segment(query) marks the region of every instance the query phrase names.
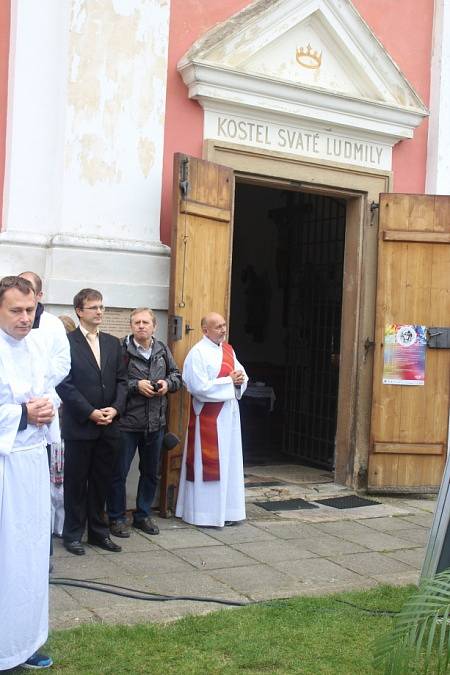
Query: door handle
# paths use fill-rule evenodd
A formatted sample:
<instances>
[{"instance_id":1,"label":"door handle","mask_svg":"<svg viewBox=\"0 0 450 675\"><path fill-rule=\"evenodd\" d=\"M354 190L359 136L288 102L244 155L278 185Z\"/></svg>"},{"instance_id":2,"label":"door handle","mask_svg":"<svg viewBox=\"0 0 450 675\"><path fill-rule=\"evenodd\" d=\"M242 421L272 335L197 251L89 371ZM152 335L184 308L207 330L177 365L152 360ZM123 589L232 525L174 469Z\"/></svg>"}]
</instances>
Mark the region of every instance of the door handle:
<instances>
[{"instance_id":1,"label":"door handle","mask_svg":"<svg viewBox=\"0 0 450 675\"><path fill-rule=\"evenodd\" d=\"M195 328L191 327L189 323L187 322L186 321L185 329L185 333L187 336L190 332L195 330Z\"/></svg>"}]
</instances>

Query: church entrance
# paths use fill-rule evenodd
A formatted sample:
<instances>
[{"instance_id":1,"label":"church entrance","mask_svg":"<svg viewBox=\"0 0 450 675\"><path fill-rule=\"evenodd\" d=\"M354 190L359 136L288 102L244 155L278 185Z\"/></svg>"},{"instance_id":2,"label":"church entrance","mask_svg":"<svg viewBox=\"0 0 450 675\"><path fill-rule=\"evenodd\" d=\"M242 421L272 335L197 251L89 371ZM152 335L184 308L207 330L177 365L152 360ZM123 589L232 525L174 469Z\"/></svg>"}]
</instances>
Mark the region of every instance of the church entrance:
<instances>
[{"instance_id":1,"label":"church entrance","mask_svg":"<svg viewBox=\"0 0 450 675\"><path fill-rule=\"evenodd\" d=\"M250 382L241 404L244 461L247 466L288 463L297 463L329 470L334 470L341 344L341 327L346 219L346 201L337 197L254 184L236 180L231 284L230 341L249 374Z\"/></svg>"}]
</instances>

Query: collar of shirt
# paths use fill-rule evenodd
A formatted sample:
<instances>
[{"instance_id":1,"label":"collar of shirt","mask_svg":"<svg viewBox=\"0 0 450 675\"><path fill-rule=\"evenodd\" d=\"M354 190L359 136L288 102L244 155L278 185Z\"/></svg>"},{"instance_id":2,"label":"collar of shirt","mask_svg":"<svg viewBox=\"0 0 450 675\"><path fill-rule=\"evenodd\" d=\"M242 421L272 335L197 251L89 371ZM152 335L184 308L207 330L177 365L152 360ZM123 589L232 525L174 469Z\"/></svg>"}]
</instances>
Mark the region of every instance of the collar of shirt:
<instances>
[{"instance_id":1,"label":"collar of shirt","mask_svg":"<svg viewBox=\"0 0 450 675\"><path fill-rule=\"evenodd\" d=\"M151 339L151 341L150 345L148 349L145 348L136 341L133 336L133 342L139 354L140 354L145 357L143 358L149 359L152 353L153 346L154 342L154 338Z\"/></svg>"},{"instance_id":2,"label":"collar of shirt","mask_svg":"<svg viewBox=\"0 0 450 675\"><path fill-rule=\"evenodd\" d=\"M80 323L79 326L80 330L86 339L87 339L87 335L88 333L93 334L93 332L86 329ZM98 339L99 334L99 330L97 329L98 330L94 331Z\"/></svg>"}]
</instances>

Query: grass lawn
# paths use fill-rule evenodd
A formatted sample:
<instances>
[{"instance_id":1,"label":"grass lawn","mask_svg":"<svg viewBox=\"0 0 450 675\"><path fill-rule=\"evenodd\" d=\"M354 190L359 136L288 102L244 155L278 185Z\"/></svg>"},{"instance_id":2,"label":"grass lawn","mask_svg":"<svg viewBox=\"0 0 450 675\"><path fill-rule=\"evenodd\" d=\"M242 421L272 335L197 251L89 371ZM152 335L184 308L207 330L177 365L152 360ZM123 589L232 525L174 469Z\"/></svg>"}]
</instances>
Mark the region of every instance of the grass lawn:
<instances>
[{"instance_id":1,"label":"grass lawn","mask_svg":"<svg viewBox=\"0 0 450 675\"><path fill-rule=\"evenodd\" d=\"M45 650L53 656L55 665L50 673L88 673L93 675L130 673L165 674L301 673L307 675L368 675L373 672L371 646L373 639L390 628L392 619L385 615L373 615L337 601L345 600L373 610L398 610L413 591L414 587L393 587L383 586L374 590L315 598L301 597L255 605L247 608L227 609L204 616L190 617L165 625L152 624L135 626L86 625L75 629L53 632Z\"/></svg>"}]
</instances>

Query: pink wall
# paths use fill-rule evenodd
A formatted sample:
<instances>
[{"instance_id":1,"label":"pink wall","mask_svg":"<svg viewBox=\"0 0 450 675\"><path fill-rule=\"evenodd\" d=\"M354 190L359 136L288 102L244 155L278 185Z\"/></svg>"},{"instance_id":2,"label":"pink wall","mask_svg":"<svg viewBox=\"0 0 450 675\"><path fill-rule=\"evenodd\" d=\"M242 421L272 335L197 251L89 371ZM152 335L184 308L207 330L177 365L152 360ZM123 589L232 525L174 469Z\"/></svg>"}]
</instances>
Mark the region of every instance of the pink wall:
<instances>
[{"instance_id":1,"label":"pink wall","mask_svg":"<svg viewBox=\"0 0 450 675\"><path fill-rule=\"evenodd\" d=\"M210 28L229 17L249 4L249 0L177 0L172 0L171 7L167 91L164 149L163 180L161 211L161 240L166 243L170 243L172 199L173 156L175 152L181 152L198 157L202 157L203 121L203 112L198 103L187 98L187 89L176 69L177 62L198 38Z\"/></svg>"},{"instance_id":2,"label":"pink wall","mask_svg":"<svg viewBox=\"0 0 450 675\"><path fill-rule=\"evenodd\" d=\"M433 13L434 0L381 0L352 0L355 6L411 84L428 107L429 101ZM398 192L415 193L423 193L425 189L425 180L427 149L428 120L425 120L415 132L413 139L402 141L395 146L393 153L394 190Z\"/></svg>"},{"instance_id":3,"label":"pink wall","mask_svg":"<svg viewBox=\"0 0 450 675\"><path fill-rule=\"evenodd\" d=\"M176 69L176 64L193 42L211 27L222 21L249 4L248 0L172 0L169 46L167 93L161 222L161 240L170 244L172 177L173 153L180 152L201 157L203 132L203 111L197 103L187 98L187 90ZM432 0L358 0L353 0L356 7L426 104L429 100L429 79L431 51L433 8ZM425 121L415 133L414 139L400 142L394 149L393 163L394 177L394 189L399 192L424 192L427 133L427 125Z\"/></svg>"},{"instance_id":4,"label":"pink wall","mask_svg":"<svg viewBox=\"0 0 450 675\"><path fill-rule=\"evenodd\" d=\"M3 202L3 192L5 168L6 136L7 108L8 78L9 51L10 29L10 4L9 0L2 0L0 3L0 231L2 227L1 217Z\"/></svg>"}]
</instances>

